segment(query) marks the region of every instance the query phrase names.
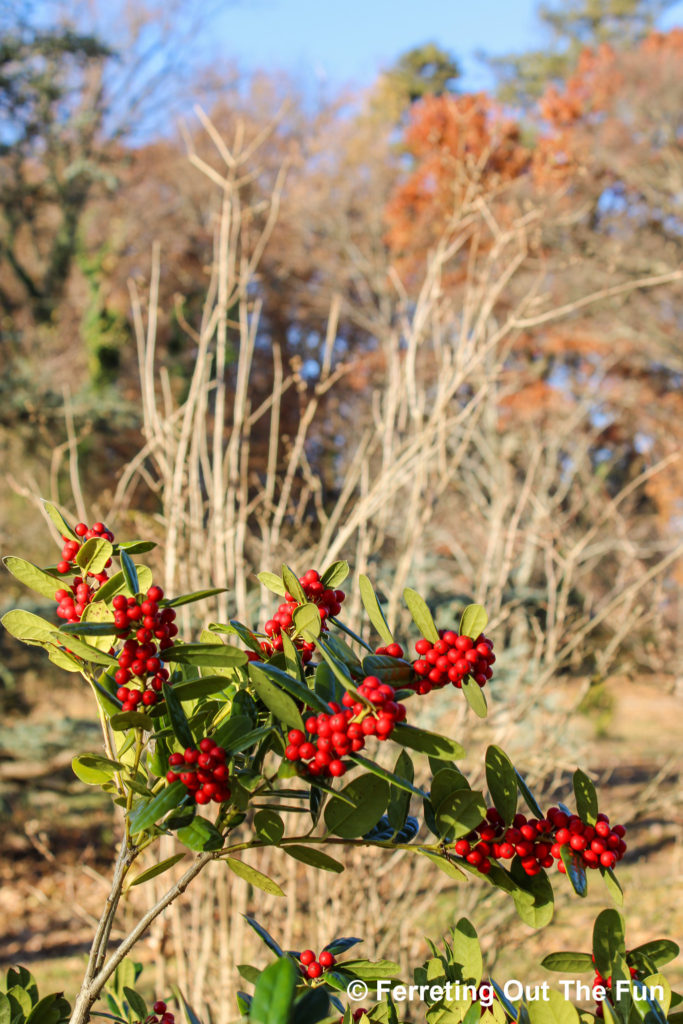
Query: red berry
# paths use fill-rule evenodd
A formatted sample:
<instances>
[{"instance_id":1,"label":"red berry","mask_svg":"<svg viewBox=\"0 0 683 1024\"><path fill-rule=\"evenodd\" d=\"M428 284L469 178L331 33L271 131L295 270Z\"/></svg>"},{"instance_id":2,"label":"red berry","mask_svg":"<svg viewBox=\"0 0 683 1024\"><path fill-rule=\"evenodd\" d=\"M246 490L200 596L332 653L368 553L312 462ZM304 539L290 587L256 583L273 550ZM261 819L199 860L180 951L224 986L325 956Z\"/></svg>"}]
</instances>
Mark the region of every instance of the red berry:
<instances>
[{"instance_id":1,"label":"red berry","mask_svg":"<svg viewBox=\"0 0 683 1024\"><path fill-rule=\"evenodd\" d=\"M335 962L335 957L329 951L323 950L319 956L318 960L320 964L324 969L333 966Z\"/></svg>"},{"instance_id":2,"label":"red berry","mask_svg":"<svg viewBox=\"0 0 683 1024\"><path fill-rule=\"evenodd\" d=\"M307 968L307 974L310 979L315 979L321 976L323 969L318 962L312 962Z\"/></svg>"},{"instance_id":3,"label":"red berry","mask_svg":"<svg viewBox=\"0 0 683 1024\"><path fill-rule=\"evenodd\" d=\"M315 953L309 949L305 949L299 956L299 960L304 966L308 966L315 961Z\"/></svg>"}]
</instances>

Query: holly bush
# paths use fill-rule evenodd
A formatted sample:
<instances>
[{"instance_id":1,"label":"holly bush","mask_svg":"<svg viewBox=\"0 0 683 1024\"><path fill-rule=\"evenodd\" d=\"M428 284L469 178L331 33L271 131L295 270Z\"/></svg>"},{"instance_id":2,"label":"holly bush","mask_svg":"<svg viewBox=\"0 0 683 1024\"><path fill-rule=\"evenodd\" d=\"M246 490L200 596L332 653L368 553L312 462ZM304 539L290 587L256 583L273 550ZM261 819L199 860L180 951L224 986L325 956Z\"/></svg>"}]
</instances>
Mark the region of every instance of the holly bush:
<instances>
[{"instance_id":1,"label":"holly bush","mask_svg":"<svg viewBox=\"0 0 683 1024\"><path fill-rule=\"evenodd\" d=\"M175 1024L163 997L149 1007L136 989L140 968L129 955L154 919L180 895L209 862L217 860L255 889L283 895L278 883L242 858L245 851L270 846L314 870L343 872L343 848L357 846L406 851L461 881L492 886L509 896L521 920L534 928L545 928L553 918L554 882L584 897L590 875L604 883L606 898L621 905L622 894L616 868L626 849L625 828L599 810L597 793L589 777L577 767L569 801L543 810L516 766L499 746L488 747L485 766L488 795L473 787L455 763L466 754L458 740L413 725L419 702L450 683L476 716L487 717L486 688L496 661L483 606L465 606L459 624L438 628L423 597L410 588L403 595L420 637L413 662L393 636L369 578L358 577L361 601L381 645L372 648L342 617L349 566L343 560L298 576L287 564L258 578L281 602L261 631L235 620L209 623L197 640L180 638L175 609L221 592L214 589L169 598L137 557L154 545L141 541L119 543L104 523L69 525L57 508L46 502L45 509L63 539L60 561L44 569L11 555L4 565L21 583L57 603L55 622L16 608L2 617L3 626L18 640L41 648L60 669L81 675L92 692L103 730L103 750L76 754L72 768L82 782L101 787L121 809L123 833L111 883L73 1010L60 993L41 998L26 968L10 968L0 1000L1 1024L80 1024L94 1016L97 999L107 998L110 1020ZM486 976L475 925L462 917L409 982L402 982L398 963L363 959L349 953L362 939L333 936L323 950L285 950L257 919L246 918L276 959L263 970L247 963L238 969L253 992L240 992L236 1012L260 1024L314 1024L319 1021L396 1024L421 1001L429 1024L506 1024L572 1024L600 1017L618 1024L657 1024L683 1016L669 1011L681 1002L660 971L679 952L674 943L661 938L627 950L623 916L607 908L595 920L592 951L550 953L542 963L550 972L594 974L584 989L560 978L560 988L502 983ZM112 951L109 936L125 891L169 870L190 854L190 865ZM135 861L164 836L173 836L184 849L140 872ZM191 1024L198 1018L177 989L175 998ZM597 998L592 1011L575 1007L574 995ZM355 1008L353 998L366 993L369 1004Z\"/></svg>"}]
</instances>

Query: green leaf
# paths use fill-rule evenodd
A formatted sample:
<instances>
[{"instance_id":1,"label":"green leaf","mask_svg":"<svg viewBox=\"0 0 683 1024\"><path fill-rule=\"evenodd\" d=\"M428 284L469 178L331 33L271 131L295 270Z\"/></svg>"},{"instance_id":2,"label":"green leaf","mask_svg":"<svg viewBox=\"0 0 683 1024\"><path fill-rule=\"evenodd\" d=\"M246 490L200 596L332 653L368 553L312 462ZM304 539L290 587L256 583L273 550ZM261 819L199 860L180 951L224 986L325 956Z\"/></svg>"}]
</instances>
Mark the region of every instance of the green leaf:
<instances>
[{"instance_id":1,"label":"green leaf","mask_svg":"<svg viewBox=\"0 0 683 1024\"><path fill-rule=\"evenodd\" d=\"M179 596L167 602L165 606L172 607L178 607L183 605L201 600L223 593L227 593L227 588L210 588Z\"/></svg>"},{"instance_id":2,"label":"green leaf","mask_svg":"<svg viewBox=\"0 0 683 1024\"><path fill-rule=\"evenodd\" d=\"M186 792L184 785L178 780L162 789L150 801L140 804L130 816L130 833L135 834L150 828L166 814L177 807Z\"/></svg>"},{"instance_id":3,"label":"green leaf","mask_svg":"<svg viewBox=\"0 0 683 1024\"><path fill-rule=\"evenodd\" d=\"M158 546L156 542L141 540L135 540L131 541L123 542L118 545L118 548L124 550L130 554L135 554L144 553L154 549Z\"/></svg>"},{"instance_id":4,"label":"green leaf","mask_svg":"<svg viewBox=\"0 0 683 1024\"><path fill-rule=\"evenodd\" d=\"M140 585L135 566L132 559L125 550L120 550L119 557L127 587L133 597L140 592Z\"/></svg>"},{"instance_id":5,"label":"green leaf","mask_svg":"<svg viewBox=\"0 0 683 1024\"><path fill-rule=\"evenodd\" d=\"M397 978L400 974L400 966L395 962L387 960L369 961L362 959L348 960L343 963L344 972L352 975L356 978L366 981L372 981Z\"/></svg>"},{"instance_id":6,"label":"green leaf","mask_svg":"<svg viewBox=\"0 0 683 1024\"><path fill-rule=\"evenodd\" d=\"M358 578L361 599L373 627L385 644L389 644L393 643L393 636L382 610L381 606L370 581L366 575L361 574Z\"/></svg>"},{"instance_id":7,"label":"green leaf","mask_svg":"<svg viewBox=\"0 0 683 1024\"><path fill-rule=\"evenodd\" d=\"M600 866L599 869L606 886L613 900L618 906L622 906L624 901L623 896L623 891L616 875L612 869Z\"/></svg>"},{"instance_id":8,"label":"green leaf","mask_svg":"<svg viewBox=\"0 0 683 1024\"><path fill-rule=\"evenodd\" d=\"M469 705L478 717L483 718L487 717L487 703L485 695L481 687L471 677L467 677L462 680L462 690Z\"/></svg>"},{"instance_id":9,"label":"green leaf","mask_svg":"<svg viewBox=\"0 0 683 1024\"><path fill-rule=\"evenodd\" d=\"M249 1020L258 1024L288 1024L293 1000L299 974L293 960L288 957L282 957L267 967L261 974L256 984L254 994L249 1012Z\"/></svg>"},{"instance_id":10,"label":"green leaf","mask_svg":"<svg viewBox=\"0 0 683 1024\"><path fill-rule=\"evenodd\" d=\"M342 800L335 794L328 802L324 811L324 820L329 831L334 834L343 838L357 838L370 830L381 817L387 805L390 789L389 784L369 773L356 777L341 790L341 795L346 799Z\"/></svg>"},{"instance_id":11,"label":"green leaf","mask_svg":"<svg viewBox=\"0 0 683 1024\"><path fill-rule=\"evenodd\" d=\"M6 613L0 620L7 631L14 637L23 642L43 646L55 643L55 626L48 621L30 612L19 609L13 609Z\"/></svg>"},{"instance_id":12,"label":"green leaf","mask_svg":"<svg viewBox=\"0 0 683 1024\"><path fill-rule=\"evenodd\" d=\"M552 918L554 910L554 896L552 886L544 870L532 877L527 876L517 856L512 862L509 874L515 884L512 895L518 915L523 922L538 930L548 924ZM494 884L498 884L497 876L494 874Z\"/></svg>"},{"instance_id":13,"label":"green leaf","mask_svg":"<svg viewBox=\"0 0 683 1024\"><path fill-rule=\"evenodd\" d=\"M124 985L123 992L124 996L134 1013L138 1016L141 1021L144 1020L147 1015L147 1007L143 998L134 990Z\"/></svg>"},{"instance_id":14,"label":"green leaf","mask_svg":"<svg viewBox=\"0 0 683 1024\"><path fill-rule=\"evenodd\" d=\"M188 720L182 707L182 703L177 696L172 686L165 682L163 684L163 695L166 702L167 711L175 737L184 748L190 748L196 746Z\"/></svg>"},{"instance_id":15,"label":"green leaf","mask_svg":"<svg viewBox=\"0 0 683 1024\"><path fill-rule=\"evenodd\" d=\"M316 641L316 647L331 670L334 677L341 685L345 689L352 693L358 702L370 706L370 702L359 693L353 681L351 674L347 665L337 659L334 655L326 640L321 636Z\"/></svg>"},{"instance_id":16,"label":"green leaf","mask_svg":"<svg viewBox=\"0 0 683 1024\"><path fill-rule=\"evenodd\" d=\"M349 759L366 768L370 772L392 784L392 786L423 798L428 797L425 792L412 784L412 782L382 767L373 761L357 753L349 754Z\"/></svg>"},{"instance_id":17,"label":"green leaf","mask_svg":"<svg viewBox=\"0 0 683 1024\"><path fill-rule=\"evenodd\" d=\"M246 881L253 886L269 894L284 897L285 893L277 883L264 874L245 862L231 857L226 857L225 860L227 865L234 874Z\"/></svg>"},{"instance_id":18,"label":"green leaf","mask_svg":"<svg viewBox=\"0 0 683 1024\"><path fill-rule=\"evenodd\" d=\"M130 728L140 728L151 733L154 727L154 720L148 715L141 712L133 711L127 711L118 713L112 716L109 723L114 731L124 731Z\"/></svg>"},{"instance_id":19,"label":"green leaf","mask_svg":"<svg viewBox=\"0 0 683 1024\"><path fill-rule=\"evenodd\" d=\"M124 766L119 762L97 754L85 753L72 758L72 768L77 777L86 784L99 785L110 780L116 772L124 770Z\"/></svg>"},{"instance_id":20,"label":"green leaf","mask_svg":"<svg viewBox=\"0 0 683 1024\"><path fill-rule=\"evenodd\" d=\"M550 989L545 1000L530 1000L528 1006L528 1013L532 1024L581 1024L576 1008L559 992Z\"/></svg>"},{"instance_id":21,"label":"green leaf","mask_svg":"<svg viewBox=\"0 0 683 1024\"><path fill-rule=\"evenodd\" d=\"M169 857L136 875L131 881L126 884L128 888L141 884L167 871L186 856L185 851Z\"/></svg>"},{"instance_id":22,"label":"green leaf","mask_svg":"<svg viewBox=\"0 0 683 1024\"><path fill-rule=\"evenodd\" d=\"M287 565L283 564L282 569L282 578L287 592L291 594L295 601L302 604L307 602L307 598L302 586L299 582L298 578L292 570Z\"/></svg>"},{"instance_id":23,"label":"green leaf","mask_svg":"<svg viewBox=\"0 0 683 1024\"><path fill-rule=\"evenodd\" d=\"M625 928L623 916L615 909L606 909L601 912L595 920L593 932L593 954L595 958L595 967L604 977L608 977L613 973L612 968L613 964L617 958L625 956Z\"/></svg>"},{"instance_id":24,"label":"green leaf","mask_svg":"<svg viewBox=\"0 0 683 1024\"><path fill-rule=\"evenodd\" d=\"M205 676L198 679L173 684L172 689L175 696L179 701L194 700L199 698L216 694L222 692L230 685L225 676Z\"/></svg>"},{"instance_id":25,"label":"green leaf","mask_svg":"<svg viewBox=\"0 0 683 1024\"><path fill-rule=\"evenodd\" d=\"M265 928L253 918L247 915L243 915L245 919L250 926L259 936L267 946L273 952L279 957L284 956L283 951L275 940Z\"/></svg>"},{"instance_id":26,"label":"green leaf","mask_svg":"<svg viewBox=\"0 0 683 1024\"><path fill-rule=\"evenodd\" d=\"M13 1014L11 1005L5 993L0 992L0 1024L11 1024Z\"/></svg>"},{"instance_id":27,"label":"green leaf","mask_svg":"<svg viewBox=\"0 0 683 1024\"><path fill-rule=\"evenodd\" d=\"M449 738L401 723L396 725L391 734L391 739L403 746L442 760L459 759L465 757L465 750L461 745Z\"/></svg>"},{"instance_id":28,"label":"green leaf","mask_svg":"<svg viewBox=\"0 0 683 1024\"><path fill-rule=\"evenodd\" d=\"M476 929L468 919L463 916L456 924L452 931L453 944L451 962L460 965L463 980L478 985L481 981L483 970L483 963L480 945Z\"/></svg>"},{"instance_id":29,"label":"green leaf","mask_svg":"<svg viewBox=\"0 0 683 1024\"><path fill-rule=\"evenodd\" d=\"M122 570L109 577L111 578L97 590L93 598L93 603L106 602L110 602L116 595L130 591L125 575ZM139 564L135 566L139 586L142 594L149 590L153 583L153 578L151 570L147 566Z\"/></svg>"},{"instance_id":30,"label":"green leaf","mask_svg":"<svg viewBox=\"0 0 683 1024\"><path fill-rule=\"evenodd\" d=\"M305 679L302 663L298 653L288 633L284 631L281 634L283 646L283 654L285 661L286 672L289 676L297 679L303 683Z\"/></svg>"},{"instance_id":31,"label":"green leaf","mask_svg":"<svg viewBox=\"0 0 683 1024\"><path fill-rule=\"evenodd\" d=\"M70 1013L70 1007L67 1001L61 998L61 994L54 993L44 997L32 1008L26 1019L26 1024L56 1024L68 1018L64 1015Z\"/></svg>"},{"instance_id":32,"label":"green leaf","mask_svg":"<svg viewBox=\"0 0 683 1024\"><path fill-rule=\"evenodd\" d=\"M673 941L665 939L652 940L630 950L626 958L627 962L630 966L635 966L638 970L648 974L655 973L657 969L665 965L676 958L680 952L679 946Z\"/></svg>"},{"instance_id":33,"label":"green leaf","mask_svg":"<svg viewBox=\"0 0 683 1024\"><path fill-rule=\"evenodd\" d=\"M71 653L92 664L108 666L118 666L117 659L105 652L100 650L75 636L71 634L64 633L60 630L53 633L53 642L57 642L64 646Z\"/></svg>"},{"instance_id":34,"label":"green leaf","mask_svg":"<svg viewBox=\"0 0 683 1024\"><path fill-rule=\"evenodd\" d=\"M402 684L408 684L413 678L412 664L404 660L382 655L368 655L363 660L362 667L365 675L373 675L379 677L383 683L389 684L399 689Z\"/></svg>"},{"instance_id":35,"label":"green leaf","mask_svg":"<svg viewBox=\"0 0 683 1024\"><path fill-rule=\"evenodd\" d=\"M251 683L257 695L278 720L293 728L304 729L301 715L293 699L270 680L266 674L258 664L253 662L249 664L249 675Z\"/></svg>"},{"instance_id":36,"label":"green leaf","mask_svg":"<svg viewBox=\"0 0 683 1024\"><path fill-rule=\"evenodd\" d=\"M344 865L317 848L296 844L286 844L282 848L288 855L303 863L316 868L337 873L341 873L345 870Z\"/></svg>"},{"instance_id":37,"label":"green leaf","mask_svg":"<svg viewBox=\"0 0 683 1024\"><path fill-rule=\"evenodd\" d=\"M321 576L321 581L326 588L331 589L338 589L344 581L349 576L349 566L347 561L335 561L325 569Z\"/></svg>"},{"instance_id":38,"label":"green leaf","mask_svg":"<svg viewBox=\"0 0 683 1024\"><path fill-rule=\"evenodd\" d=\"M273 665L262 663L250 663L248 670L251 679L253 665L258 673L265 676L280 689L288 693L291 697L318 712L329 714L330 710L328 704L317 694L301 681Z\"/></svg>"},{"instance_id":39,"label":"green leaf","mask_svg":"<svg viewBox=\"0 0 683 1024\"><path fill-rule=\"evenodd\" d=\"M94 575L103 571L113 554L113 545L103 537L93 537L83 543L75 557L75 561L84 574L89 573Z\"/></svg>"},{"instance_id":40,"label":"green leaf","mask_svg":"<svg viewBox=\"0 0 683 1024\"><path fill-rule=\"evenodd\" d=\"M257 577L264 586L272 592L283 597L287 590L282 579L274 573L264 571L259 573Z\"/></svg>"},{"instance_id":41,"label":"green leaf","mask_svg":"<svg viewBox=\"0 0 683 1024\"><path fill-rule=\"evenodd\" d=\"M495 808L501 815L506 826L510 826L517 810L517 777L513 766L509 758L500 747L490 745L486 753L486 775L487 783Z\"/></svg>"},{"instance_id":42,"label":"green leaf","mask_svg":"<svg viewBox=\"0 0 683 1024\"><path fill-rule=\"evenodd\" d=\"M269 809L262 809L257 811L254 817L254 828L259 838L265 840L273 845L279 845L284 834L285 828L284 822L280 816L275 810Z\"/></svg>"},{"instance_id":43,"label":"green leaf","mask_svg":"<svg viewBox=\"0 0 683 1024\"><path fill-rule=\"evenodd\" d=\"M517 778L517 786L527 805L536 818L542 819L544 816L536 800L521 774L515 768L515 774Z\"/></svg>"},{"instance_id":44,"label":"green leaf","mask_svg":"<svg viewBox=\"0 0 683 1024\"><path fill-rule=\"evenodd\" d=\"M244 665L248 662L247 653L232 645L222 644L189 643L176 645L160 652L160 656L163 661L175 662L188 665L212 667L238 667Z\"/></svg>"},{"instance_id":45,"label":"green leaf","mask_svg":"<svg viewBox=\"0 0 683 1024\"><path fill-rule=\"evenodd\" d=\"M80 662L75 658L56 646L51 646L47 648L48 659L58 667L65 671L73 673L80 673L82 667ZM111 701L106 709L109 713L113 710L117 709L119 705Z\"/></svg>"},{"instance_id":46,"label":"green leaf","mask_svg":"<svg viewBox=\"0 0 683 1024\"><path fill-rule=\"evenodd\" d=\"M387 812L389 823L396 833L400 831L406 822L410 807L411 794L402 787L391 785ZM399 755L394 770L395 775L411 783L414 779L414 765L408 754L403 749Z\"/></svg>"},{"instance_id":47,"label":"green leaf","mask_svg":"<svg viewBox=\"0 0 683 1024\"><path fill-rule=\"evenodd\" d=\"M3 560L4 565L14 577L35 592L54 600L56 590L62 589L59 581L30 562L15 556L6 556Z\"/></svg>"},{"instance_id":48,"label":"green leaf","mask_svg":"<svg viewBox=\"0 0 683 1024\"><path fill-rule=\"evenodd\" d=\"M176 832L178 840L191 849L197 852L219 850L223 847L223 836L211 822L202 817L198 816L188 825L180 828Z\"/></svg>"},{"instance_id":49,"label":"green leaf","mask_svg":"<svg viewBox=\"0 0 683 1024\"><path fill-rule=\"evenodd\" d=\"M581 897L585 897L587 893L587 881L585 868L582 859L566 844L560 848L561 858L566 870L567 877L569 878L575 892Z\"/></svg>"},{"instance_id":50,"label":"green leaf","mask_svg":"<svg viewBox=\"0 0 683 1024\"><path fill-rule=\"evenodd\" d=\"M488 616L485 610L481 605L475 604L469 604L463 611L460 622L459 633L469 637L475 641L484 630L488 621Z\"/></svg>"},{"instance_id":51,"label":"green leaf","mask_svg":"<svg viewBox=\"0 0 683 1024\"><path fill-rule=\"evenodd\" d=\"M42 503L47 514L59 532L61 536L68 536L70 539L80 541L80 539L55 506L51 503L43 499Z\"/></svg>"},{"instance_id":52,"label":"green leaf","mask_svg":"<svg viewBox=\"0 0 683 1024\"><path fill-rule=\"evenodd\" d=\"M449 839L456 839L466 835L483 821L486 811L486 806L482 792L462 788L456 790L440 801L438 805L434 807L435 816L443 836L448 835Z\"/></svg>"},{"instance_id":53,"label":"green leaf","mask_svg":"<svg viewBox=\"0 0 683 1024\"><path fill-rule=\"evenodd\" d=\"M294 609L292 616L295 636L302 636L304 640L311 642L315 641L321 634L322 623L317 605L313 603L307 602Z\"/></svg>"},{"instance_id":54,"label":"green leaf","mask_svg":"<svg viewBox=\"0 0 683 1024\"><path fill-rule=\"evenodd\" d=\"M437 643L440 638L435 624L430 611L424 599L415 591L410 588L406 588L403 593L403 597L412 617L422 636L426 639L433 643Z\"/></svg>"},{"instance_id":55,"label":"green leaf","mask_svg":"<svg viewBox=\"0 0 683 1024\"><path fill-rule=\"evenodd\" d=\"M589 972L593 970L592 956L588 953L562 951L548 954L541 962L541 966L556 972L577 973Z\"/></svg>"},{"instance_id":56,"label":"green leaf","mask_svg":"<svg viewBox=\"0 0 683 1024\"><path fill-rule=\"evenodd\" d=\"M592 782L584 772L579 769L574 772L573 781L573 787L576 801L577 813L583 822L591 825L595 825L597 819L598 809L598 800L596 791Z\"/></svg>"},{"instance_id":57,"label":"green leaf","mask_svg":"<svg viewBox=\"0 0 683 1024\"><path fill-rule=\"evenodd\" d=\"M68 623L60 627L60 633L71 635L90 636L111 636L116 635L118 631L113 621L99 622L82 622Z\"/></svg>"}]
</instances>

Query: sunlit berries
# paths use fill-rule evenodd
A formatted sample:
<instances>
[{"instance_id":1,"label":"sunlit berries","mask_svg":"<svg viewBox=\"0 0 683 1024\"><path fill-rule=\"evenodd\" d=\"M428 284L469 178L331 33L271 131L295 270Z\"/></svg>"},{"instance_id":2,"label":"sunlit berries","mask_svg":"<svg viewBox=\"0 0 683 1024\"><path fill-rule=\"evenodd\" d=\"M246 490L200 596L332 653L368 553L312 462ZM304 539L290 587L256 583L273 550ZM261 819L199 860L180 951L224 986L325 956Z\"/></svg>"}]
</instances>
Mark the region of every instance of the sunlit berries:
<instances>
[{"instance_id":1,"label":"sunlit berries","mask_svg":"<svg viewBox=\"0 0 683 1024\"><path fill-rule=\"evenodd\" d=\"M327 950L323 950L316 959L315 953L311 949L306 949L300 953L299 958L302 974L311 979L316 979L320 977L324 971L334 966L336 961L334 956Z\"/></svg>"},{"instance_id":2,"label":"sunlit berries","mask_svg":"<svg viewBox=\"0 0 683 1024\"><path fill-rule=\"evenodd\" d=\"M426 694L450 683L457 688L461 688L464 679L469 676L482 688L491 677L495 658L492 641L483 634L474 639L450 630L439 632L439 642L433 643L423 637L415 643L415 649L420 657L412 663L417 680L405 685L413 689L419 694Z\"/></svg>"},{"instance_id":3,"label":"sunlit berries","mask_svg":"<svg viewBox=\"0 0 683 1024\"><path fill-rule=\"evenodd\" d=\"M227 752L208 737L201 740L198 748L188 748L182 753L174 753L169 758L169 769L166 778L169 783L180 781L194 797L196 803L202 805L211 802L222 803L230 800L229 772L226 762Z\"/></svg>"},{"instance_id":4,"label":"sunlit berries","mask_svg":"<svg viewBox=\"0 0 683 1024\"><path fill-rule=\"evenodd\" d=\"M169 672L162 665L159 653L172 645L179 628L175 625L176 611L170 607L160 607L159 602L164 598L163 590L157 586L151 586L142 601L120 594L113 598L114 621L119 639L124 639L122 648L117 657L118 667L113 677L118 685L117 697L122 703L123 710L134 710L138 705L151 706L157 703L164 682L169 681Z\"/></svg>"},{"instance_id":5,"label":"sunlit berries","mask_svg":"<svg viewBox=\"0 0 683 1024\"><path fill-rule=\"evenodd\" d=\"M340 777L345 774L346 766L342 758L363 749L367 736L375 736L380 740L387 740L397 723L405 720L405 706L394 700L395 689L374 676L368 676L358 688L358 692L369 703L359 700L350 691L344 694L341 706L335 702L328 703L330 714L309 715L305 720L306 733L296 728L289 731L285 757L289 760L304 763L308 775Z\"/></svg>"},{"instance_id":6,"label":"sunlit berries","mask_svg":"<svg viewBox=\"0 0 683 1024\"><path fill-rule=\"evenodd\" d=\"M137 1024L175 1024L175 1015L167 1010L167 1004L163 1001L159 1000L154 1003L153 1008L154 1013L147 1016L144 1022L137 1022Z\"/></svg>"},{"instance_id":7,"label":"sunlit berries","mask_svg":"<svg viewBox=\"0 0 683 1024\"><path fill-rule=\"evenodd\" d=\"M595 826L584 823L577 815L568 815L560 809L553 807L548 812L548 819L552 822L554 829L554 841L551 851L552 857L557 860L559 871L566 872L565 865L561 859L563 847L568 847L578 858L585 868L598 868L611 869L621 860L627 848L624 837L626 831L623 825L610 826L608 816L602 813L598 814Z\"/></svg>"},{"instance_id":8,"label":"sunlit berries","mask_svg":"<svg viewBox=\"0 0 683 1024\"><path fill-rule=\"evenodd\" d=\"M328 630L327 620L339 614L345 595L343 590L327 588L316 570L309 570L299 580L307 601L317 606L321 621L322 631ZM282 634L292 631L294 611L301 605L290 593L286 593L284 602L278 606L276 613L264 624L264 631L269 639L261 642L261 648L267 658L283 649ZM302 660L305 664L311 659L315 646L311 641L305 641L300 637L294 637L294 643L301 654Z\"/></svg>"}]
</instances>

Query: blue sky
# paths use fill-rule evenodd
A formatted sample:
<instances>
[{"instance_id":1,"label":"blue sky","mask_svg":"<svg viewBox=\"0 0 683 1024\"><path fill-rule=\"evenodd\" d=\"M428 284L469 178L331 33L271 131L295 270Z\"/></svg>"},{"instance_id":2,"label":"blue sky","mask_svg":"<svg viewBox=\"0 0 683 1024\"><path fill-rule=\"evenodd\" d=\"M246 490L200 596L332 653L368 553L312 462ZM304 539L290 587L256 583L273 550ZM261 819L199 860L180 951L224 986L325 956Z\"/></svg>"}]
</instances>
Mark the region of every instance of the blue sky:
<instances>
[{"instance_id":1,"label":"blue sky","mask_svg":"<svg viewBox=\"0 0 683 1024\"><path fill-rule=\"evenodd\" d=\"M544 43L535 15L538 0L242 0L228 7L212 26L212 35L225 56L247 68L283 69L308 82L326 82L332 89L343 84L368 85L380 68L390 65L398 54L420 43L433 40L454 53L464 69L464 88L484 88L492 83L488 71L473 55L482 49L493 54L523 50ZM667 16L666 25L683 24L683 2L678 2Z\"/></svg>"}]
</instances>

